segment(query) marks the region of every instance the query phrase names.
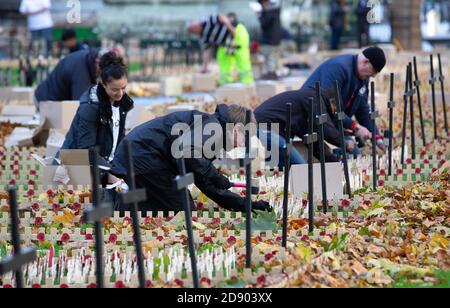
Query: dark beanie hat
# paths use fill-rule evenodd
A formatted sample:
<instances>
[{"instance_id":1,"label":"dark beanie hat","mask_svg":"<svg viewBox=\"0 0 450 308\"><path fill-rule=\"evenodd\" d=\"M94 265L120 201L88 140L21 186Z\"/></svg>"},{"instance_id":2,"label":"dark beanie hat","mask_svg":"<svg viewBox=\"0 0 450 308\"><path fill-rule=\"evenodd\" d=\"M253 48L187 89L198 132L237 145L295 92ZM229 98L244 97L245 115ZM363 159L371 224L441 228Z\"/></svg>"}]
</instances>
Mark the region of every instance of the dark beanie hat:
<instances>
[{"instance_id":1,"label":"dark beanie hat","mask_svg":"<svg viewBox=\"0 0 450 308\"><path fill-rule=\"evenodd\" d=\"M363 55L368 59L374 68L378 73L382 71L386 64L386 57L384 52L381 48L374 46L376 47L370 47L366 49L363 51Z\"/></svg>"}]
</instances>

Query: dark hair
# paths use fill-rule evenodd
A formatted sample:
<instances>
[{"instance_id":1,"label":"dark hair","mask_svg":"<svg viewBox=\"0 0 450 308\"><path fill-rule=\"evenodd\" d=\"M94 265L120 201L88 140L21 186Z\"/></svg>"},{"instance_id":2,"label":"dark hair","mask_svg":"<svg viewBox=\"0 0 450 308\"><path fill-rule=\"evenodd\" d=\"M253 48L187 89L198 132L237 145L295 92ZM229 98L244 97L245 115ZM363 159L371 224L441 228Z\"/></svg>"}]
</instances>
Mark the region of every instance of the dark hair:
<instances>
[{"instance_id":1,"label":"dark hair","mask_svg":"<svg viewBox=\"0 0 450 308\"><path fill-rule=\"evenodd\" d=\"M99 66L100 67L101 75L100 75L103 82L106 83L110 82L112 80L118 80L122 78L127 76L127 70L123 58L119 56L116 52L111 51L101 56Z\"/></svg>"},{"instance_id":2,"label":"dark hair","mask_svg":"<svg viewBox=\"0 0 450 308\"><path fill-rule=\"evenodd\" d=\"M71 29L68 29L64 31L61 37L62 41L64 42L71 39L76 38L76 33L75 31Z\"/></svg>"}]
</instances>

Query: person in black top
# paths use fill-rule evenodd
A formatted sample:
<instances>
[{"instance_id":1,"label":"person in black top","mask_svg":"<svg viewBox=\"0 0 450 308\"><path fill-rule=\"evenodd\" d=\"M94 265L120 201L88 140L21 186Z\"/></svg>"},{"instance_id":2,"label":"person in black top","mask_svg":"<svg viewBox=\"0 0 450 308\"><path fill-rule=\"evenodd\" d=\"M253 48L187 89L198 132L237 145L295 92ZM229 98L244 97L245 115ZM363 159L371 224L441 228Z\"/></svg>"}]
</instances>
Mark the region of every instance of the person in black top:
<instances>
[{"instance_id":1,"label":"person in black top","mask_svg":"<svg viewBox=\"0 0 450 308\"><path fill-rule=\"evenodd\" d=\"M88 49L73 53L61 60L46 80L43 81L37 88L35 92L35 98L37 103L45 101L62 101L73 100L78 101L82 95L84 93L92 86L96 84L100 71L99 67L100 49Z\"/></svg>"},{"instance_id":2,"label":"person in black top","mask_svg":"<svg viewBox=\"0 0 450 308\"><path fill-rule=\"evenodd\" d=\"M118 145L125 135L125 123L128 112L133 108L134 104L130 97L125 92L128 82L127 71L123 59L114 52L109 52L102 56L100 60L101 81L83 94L80 100L80 105L74 118L64 143L61 149L91 149L96 146L99 147L100 161L100 165L108 167L113 159ZM110 179L112 182L116 179Z\"/></svg>"},{"instance_id":3,"label":"person in black top","mask_svg":"<svg viewBox=\"0 0 450 308\"><path fill-rule=\"evenodd\" d=\"M281 7L279 3L272 2L271 0L259 0L262 7L262 11L258 15L262 31L261 50L265 58L265 65L262 79L278 79L277 73L280 54L280 46L283 36L283 32L281 22Z\"/></svg>"},{"instance_id":4,"label":"person in black top","mask_svg":"<svg viewBox=\"0 0 450 308\"><path fill-rule=\"evenodd\" d=\"M237 105L219 105L214 114L208 114L197 111L190 111L176 112L150 121L136 128L123 139L131 143L137 188L145 188L148 200L139 204L139 210L145 212L150 211L154 214L159 211L167 212L172 211L184 211L180 193L175 186L174 180L180 173L177 162L178 158L185 157L186 169L187 173L193 173L195 180L195 185L208 197L222 207L234 211L245 211L245 199L229 191L232 186L229 180L216 169L212 162L217 158L222 157L223 150L228 151L236 147L245 145L244 123L247 109ZM111 171L118 178L124 179L128 184L127 173L127 164L125 143L121 142L118 148ZM253 210L270 210L269 203L262 201L253 202ZM192 208L194 204L191 196L190 201Z\"/></svg>"},{"instance_id":5,"label":"person in black top","mask_svg":"<svg viewBox=\"0 0 450 308\"><path fill-rule=\"evenodd\" d=\"M284 92L269 99L260 105L255 111L255 117L259 125L267 123L270 132L271 124L275 123L279 124L279 129L280 141L279 145L280 149L279 155L280 159L280 165L284 166L285 147L286 113L286 103L292 103L292 137L296 136L302 138L309 133L309 120L311 109L310 98L316 96L315 88L307 88L302 90ZM339 131L337 129L335 123L336 103L334 90L330 89L322 89L321 103L323 112L328 115L328 120L324 125L324 140L335 146L340 147ZM340 160L326 146L326 152L325 154L327 162L336 162ZM291 156L291 164L300 164L304 162L298 162L298 157L302 155L293 148ZM352 151L356 145L353 141L347 141L347 148ZM314 156L319 158L319 146L314 146ZM316 102L315 110L317 114L319 104ZM315 125L315 132L318 131L317 125ZM268 142L273 141L273 131L272 138ZM271 149L271 144L266 145Z\"/></svg>"}]
</instances>

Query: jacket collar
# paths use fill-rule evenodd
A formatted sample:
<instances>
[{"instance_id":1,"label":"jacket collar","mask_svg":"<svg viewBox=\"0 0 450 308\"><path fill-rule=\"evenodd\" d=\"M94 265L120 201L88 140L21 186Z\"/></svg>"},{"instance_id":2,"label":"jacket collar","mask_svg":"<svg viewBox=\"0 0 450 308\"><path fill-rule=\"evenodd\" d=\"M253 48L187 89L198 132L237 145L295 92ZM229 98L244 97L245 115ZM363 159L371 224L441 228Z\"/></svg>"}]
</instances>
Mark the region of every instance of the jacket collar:
<instances>
[{"instance_id":1,"label":"jacket collar","mask_svg":"<svg viewBox=\"0 0 450 308\"><path fill-rule=\"evenodd\" d=\"M108 96L105 89L101 84L97 84L91 88L89 95L89 99L90 103L97 104L99 105L100 118L104 121L108 121L112 116L112 107ZM134 103L132 99L125 93L122 99L119 103L120 108L121 112L127 113L134 108Z\"/></svg>"}]
</instances>

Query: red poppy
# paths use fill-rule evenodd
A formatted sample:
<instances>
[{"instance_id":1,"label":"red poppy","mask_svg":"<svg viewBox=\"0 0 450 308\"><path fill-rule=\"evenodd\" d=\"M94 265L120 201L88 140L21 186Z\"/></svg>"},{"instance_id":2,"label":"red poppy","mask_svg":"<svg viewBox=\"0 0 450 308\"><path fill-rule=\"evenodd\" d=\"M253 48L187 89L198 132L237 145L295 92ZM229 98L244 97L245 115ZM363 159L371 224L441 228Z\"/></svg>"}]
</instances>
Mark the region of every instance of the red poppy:
<instances>
[{"instance_id":1,"label":"red poppy","mask_svg":"<svg viewBox=\"0 0 450 308\"><path fill-rule=\"evenodd\" d=\"M35 181L31 179L28 181L28 185L35 185Z\"/></svg>"},{"instance_id":2,"label":"red poppy","mask_svg":"<svg viewBox=\"0 0 450 308\"><path fill-rule=\"evenodd\" d=\"M203 243L212 243L212 237L209 236L205 236L203 241L205 242Z\"/></svg>"},{"instance_id":3,"label":"red poppy","mask_svg":"<svg viewBox=\"0 0 450 308\"><path fill-rule=\"evenodd\" d=\"M380 172L380 176L385 176L386 174L385 170L383 169L381 169Z\"/></svg>"},{"instance_id":4,"label":"red poppy","mask_svg":"<svg viewBox=\"0 0 450 308\"><path fill-rule=\"evenodd\" d=\"M164 238L163 236L157 236L157 238L156 239L161 242L165 239Z\"/></svg>"},{"instance_id":5,"label":"red poppy","mask_svg":"<svg viewBox=\"0 0 450 308\"><path fill-rule=\"evenodd\" d=\"M260 285L265 285L266 281L266 276L264 275L262 275L257 278L257 283Z\"/></svg>"},{"instance_id":6,"label":"red poppy","mask_svg":"<svg viewBox=\"0 0 450 308\"><path fill-rule=\"evenodd\" d=\"M181 288L185 287L184 286L184 285L183 281L179 279L175 279L174 281L176 285L180 287Z\"/></svg>"},{"instance_id":7,"label":"red poppy","mask_svg":"<svg viewBox=\"0 0 450 308\"><path fill-rule=\"evenodd\" d=\"M194 216L192 217L192 221L197 222L198 222L198 217Z\"/></svg>"},{"instance_id":8,"label":"red poppy","mask_svg":"<svg viewBox=\"0 0 450 308\"><path fill-rule=\"evenodd\" d=\"M429 164L431 162L427 159L425 159L424 162L425 164Z\"/></svg>"},{"instance_id":9,"label":"red poppy","mask_svg":"<svg viewBox=\"0 0 450 308\"><path fill-rule=\"evenodd\" d=\"M378 182L378 186L384 186L385 183L384 180L379 180Z\"/></svg>"},{"instance_id":10,"label":"red poppy","mask_svg":"<svg viewBox=\"0 0 450 308\"><path fill-rule=\"evenodd\" d=\"M67 289L70 287L66 284L61 284L60 287L62 289Z\"/></svg>"},{"instance_id":11,"label":"red poppy","mask_svg":"<svg viewBox=\"0 0 450 308\"><path fill-rule=\"evenodd\" d=\"M17 180L13 179L9 181L9 185L14 185L12 186L16 185L16 181Z\"/></svg>"},{"instance_id":12,"label":"red poppy","mask_svg":"<svg viewBox=\"0 0 450 308\"><path fill-rule=\"evenodd\" d=\"M30 170L30 175L34 176L38 175L37 174L36 170Z\"/></svg>"},{"instance_id":13,"label":"red poppy","mask_svg":"<svg viewBox=\"0 0 450 308\"><path fill-rule=\"evenodd\" d=\"M209 286L213 283L212 282L209 278L205 277L202 277L200 281L201 284L205 284Z\"/></svg>"},{"instance_id":14,"label":"red poppy","mask_svg":"<svg viewBox=\"0 0 450 308\"><path fill-rule=\"evenodd\" d=\"M32 285L32 289L40 289L41 287L41 285L37 283L36 283Z\"/></svg>"},{"instance_id":15,"label":"red poppy","mask_svg":"<svg viewBox=\"0 0 450 308\"><path fill-rule=\"evenodd\" d=\"M197 210L201 211L202 210L204 209L204 204L202 202L198 202L196 205Z\"/></svg>"},{"instance_id":16,"label":"red poppy","mask_svg":"<svg viewBox=\"0 0 450 308\"><path fill-rule=\"evenodd\" d=\"M441 167L442 166L446 163L446 160L441 160L440 163Z\"/></svg>"},{"instance_id":17,"label":"red poppy","mask_svg":"<svg viewBox=\"0 0 450 308\"><path fill-rule=\"evenodd\" d=\"M79 211L81 209L81 205L78 203L74 203L72 206L72 207L75 211Z\"/></svg>"},{"instance_id":18,"label":"red poppy","mask_svg":"<svg viewBox=\"0 0 450 308\"><path fill-rule=\"evenodd\" d=\"M33 189L29 189L27 193L27 196L30 197L34 196L35 195L35 191Z\"/></svg>"},{"instance_id":19,"label":"red poppy","mask_svg":"<svg viewBox=\"0 0 450 308\"><path fill-rule=\"evenodd\" d=\"M4 287L2 288L7 289L13 289L13 286L10 284L6 284L2 286Z\"/></svg>"},{"instance_id":20,"label":"red poppy","mask_svg":"<svg viewBox=\"0 0 450 308\"><path fill-rule=\"evenodd\" d=\"M420 174L421 172L421 168L416 168L415 171L416 174Z\"/></svg>"},{"instance_id":21,"label":"red poppy","mask_svg":"<svg viewBox=\"0 0 450 308\"><path fill-rule=\"evenodd\" d=\"M364 200L364 205L369 206L373 205L372 204L372 201L370 200Z\"/></svg>"},{"instance_id":22,"label":"red poppy","mask_svg":"<svg viewBox=\"0 0 450 308\"><path fill-rule=\"evenodd\" d=\"M121 289L126 288L125 283L124 285L123 281L119 280L117 281L116 282L114 287L117 289Z\"/></svg>"},{"instance_id":23,"label":"red poppy","mask_svg":"<svg viewBox=\"0 0 450 308\"><path fill-rule=\"evenodd\" d=\"M40 226L43 222L43 221L42 217L36 217L35 220L35 224L36 226Z\"/></svg>"},{"instance_id":24,"label":"red poppy","mask_svg":"<svg viewBox=\"0 0 450 308\"><path fill-rule=\"evenodd\" d=\"M72 190L67 190L67 194L72 195L74 194L74 191Z\"/></svg>"},{"instance_id":25,"label":"red poppy","mask_svg":"<svg viewBox=\"0 0 450 308\"><path fill-rule=\"evenodd\" d=\"M412 159L407 159L406 162L408 164L412 164Z\"/></svg>"},{"instance_id":26,"label":"red poppy","mask_svg":"<svg viewBox=\"0 0 450 308\"><path fill-rule=\"evenodd\" d=\"M93 235L91 234L86 234L85 237L86 240L93 240Z\"/></svg>"},{"instance_id":27,"label":"red poppy","mask_svg":"<svg viewBox=\"0 0 450 308\"><path fill-rule=\"evenodd\" d=\"M48 192L47 193L48 197L54 197L55 195L55 193L50 189L46 191Z\"/></svg>"},{"instance_id":28,"label":"red poppy","mask_svg":"<svg viewBox=\"0 0 450 308\"><path fill-rule=\"evenodd\" d=\"M124 220L124 223L132 224L132 219L129 217L124 217L123 222Z\"/></svg>"},{"instance_id":29,"label":"red poppy","mask_svg":"<svg viewBox=\"0 0 450 308\"><path fill-rule=\"evenodd\" d=\"M97 288L97 285L94 283L92 283L88 285L87 288L89 289L93 289Z\"/></svg>"},{"instance_id":30,"label":"red poppy","mask_svg":"<svg viewBox=\"0 0 450 308\"><path fill-rule=\"evenodd\" d=\"M212 221L214 223L220 224L221 220L220 218L213 218Z\"/></svg>"},{"instance_id":31,"label":"red poppy","mask_svg":"<svg viewBox=\"0 0 450 308\"><path fill-rule=\"evenodd\" d=\"M109 238L109 242L115 244L113 243L117 242L117 238L118 239L116 234L110 234Z\"/></svg>"},{"instance_id":32,"label":"red poppy","mask_svg":"<svg viewBox=\"0 0 450 308\"><path fill-rule=\"evenodd\" d=\"M265 260L266 262L272 260L270 259L274 258L274 255L271 253L269 253L265 255Z\"/></svg>"},{"instance_id":33,"label":"red poppy","mask_svg":"<svg viewBox=\"0 0 450 308\"><path fill-rule=\"evenodd\" d=\"M403 169L397 169L397 175L402 175L403 173Z\"/></svg>"},{"instance_id":34,"label":"red poppy","mask_svg":"<svg viewBox=\"0 0 450 308\"><path fill-rule=\"evenodd\" d=\"M228 239L228 244L232 246L233 245L235 245L237 241L236 237L232 236L231 235Z\"/></svg>"},{"instance_id":35,"label":"red poppy","mask_svg":"<svg viewBox=\"0 0 450 308\"><path fill-rule=\"evenodd\" d=\"M301 240L304 241L309 241L309 239L310 239L308 235L305 235L301 237Z\"/></svg>"},{"instance_id":36,"label":"red poppy","mask_svg":"<svg viewBox=\"0 0 450 308\"><path fill-rule=\"evenodd\" d=\"M341 203L343 207L349 207L350 205L350 201L345 199L341 201Z\"/></svg>"},{"instance_id":37,"label":"red poppy","mask_svg":"<svg viewBox=\"0 0 450 308\"><path fill-rule=\"evenodd\" d=\"M308 200L304 199L302 199L302 207L305 208L306 208L308 204Z\"/></svg>"},{"instance_id":38,"label":"red poppy","mask_svg":"<svg viewBox=\"0 0 450 308\"><path fill-rule=\"evenodd\" d=\"M61 236L61 241L63 242L67 242L71 239L70 238L69 234L65 233Z\"/></svg>"},{"instance_id":39,"label":"red poppy","mask_svg":"<svg viewBox=\"0 0 450 308\"><path fill-rule=\"evenodd\" d=\"M239 171L239 173L241 176L245 175L246 172L244 171L246 170L241 168Z\"/></svg>"},{"instance_id":40,"label":"red poppy","mask_svg":"<svg viewBox=\"0 0 450 308\"><path fill-rule=\"evenodd\" d=\"M37 210L38 212L40 208L39 204L35 203L31 206L31 207L33 211L37 212Z\"/></svg>"},{"instance_id":41,"label":"red poppy","mask_svg":"<svg viewBox=\"0 0 450 308\"><path fill-rule=\"evenodd\" d=\"M146 280L146 284L145 282L147 288L149 288L153 287L153 282L152 284L151 280Z\"/></svg>"},{"instance_id":42,"label":"red poppy","mask_svg":"<svg viewBox=\"0 0 450 308\"><path fill-rule=\"evenodd\" d=\"M262 177L263 176L263 172L260 170L259 169L256 173L257 178L258 177Z\"/></svg>"},{"instance_id":43,"label":"red poppy","mask_svg":"<svg viewBox=\"0 0 450 308\"><path fill-rule=\"evenodd\" d=\"M53 211L56 212L60 211L61 207L59 204L54 203L52 206Z\"/></svg>"},{"instance_id":44,"label":"red poppy","mask_svg":"<svg viewBox=\"0 0 450 308\"><path fill-rule=\"evenodd\" d=\"M45 240L45 235L44 233L41 233L37 234L37 240L41 242L44 242Z\"/></svg>"}]
</instances>

